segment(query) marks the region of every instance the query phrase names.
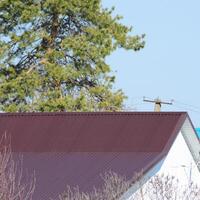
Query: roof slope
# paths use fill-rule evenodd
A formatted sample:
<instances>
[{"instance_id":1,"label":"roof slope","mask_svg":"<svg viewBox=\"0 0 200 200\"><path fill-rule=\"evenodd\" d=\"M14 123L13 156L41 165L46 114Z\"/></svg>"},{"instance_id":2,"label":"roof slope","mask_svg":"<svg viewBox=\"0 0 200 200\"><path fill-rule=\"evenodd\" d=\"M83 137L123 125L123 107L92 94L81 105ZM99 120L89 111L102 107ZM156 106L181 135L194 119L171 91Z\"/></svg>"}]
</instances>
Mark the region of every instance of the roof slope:
<instances>
[{"instance_id":1,"label":"roof slope","mask_svg":"<svg viewBox=\"0 0 200 200\"><path fill-rule=\"evenodd\" d=\"M29 170L35 170L37 178L37 185L34 199L46 200L63 191L67 184L74 186L78 185L82 190L87 191L95 186L97 187L101 185L101 180L98 176L106 171L111 170L130 178L137 172L142 170L146 171L166 155L183 124L187 116L185 112L163 112L159 113L151 112L117 112L109 113L100 112L96 113L52 113L0 114L0 135L6 132L11 135L12 143L12 149L16 154L23 153L24 161L24 167Z\"/></svg>"}]
</instances>

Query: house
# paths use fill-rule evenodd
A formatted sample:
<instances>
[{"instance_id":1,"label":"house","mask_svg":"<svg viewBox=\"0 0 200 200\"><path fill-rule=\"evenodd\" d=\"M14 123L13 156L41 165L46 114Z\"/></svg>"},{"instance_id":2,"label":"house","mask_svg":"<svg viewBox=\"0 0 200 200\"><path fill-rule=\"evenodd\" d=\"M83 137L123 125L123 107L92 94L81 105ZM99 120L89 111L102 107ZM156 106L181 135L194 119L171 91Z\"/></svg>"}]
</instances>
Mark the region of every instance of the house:
<instances>
[{"instance_id":1,"label":"house","mask_svg":"<svg viewBox=\"0 0 200 200\"><path fill-rule=\"evenodd\" d=\"M131 179L136 172L143 171L143 176L149 178L159 173L173 174L180 178L183 184L189 181L193 181L199 184L200 176L200 165L198 165L200 153L200 143L191 121L187 113L183 112L82 112L65 112L61 113L0 113L0 134L2 135L6 133L11 135L12 150L15 156L23 154L23 166L26 171L30 172L35 171L37 182L36 189L34 195L34 200L46 200L50 198L55 199L58 195L64 191L67 184L71 186L79 186L81 191L90 191L94 186L98 188L102 185L102 180L99 176L105 172L111 170L126 177L127 179ZM128 200L135 191L134 184L120 197Z\"/></svg>"}]
</instances>

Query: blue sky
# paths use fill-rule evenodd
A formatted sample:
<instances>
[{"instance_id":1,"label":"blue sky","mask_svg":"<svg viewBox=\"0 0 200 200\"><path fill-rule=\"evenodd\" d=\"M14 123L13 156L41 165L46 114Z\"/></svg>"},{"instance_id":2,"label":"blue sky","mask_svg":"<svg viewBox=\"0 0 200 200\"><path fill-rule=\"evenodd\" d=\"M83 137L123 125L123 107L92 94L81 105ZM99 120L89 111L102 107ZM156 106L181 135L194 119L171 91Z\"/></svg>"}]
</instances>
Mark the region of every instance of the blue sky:
<instances>
[{"instance_id":1,"label":"blue sky","mask_svg":"<svg viewBox=\"0 0 200 200\"><path fill-rule=\"evenodd\" d=\"M126 25L133 26L133 30L132 34L146 34L146 45L144 49L137 53L130 51L118 50L106 59L111 66L113 71L117 77L115 87L116 89L121 88L128 97L126 105L138 111L152 111L154 105L142 102L142 97L145 96L153 99L159 97L163 100L168 101L174 99L174 106L163 106L162 111L188 111L193 122L196 127L200 127L200 94L199 90L200 64L200 28L199 24L200 16L200 1L198 0L140 0L103 0L103 6L108 7L115 6L115 13L123 16L125 18L121 21Z\"/></svg>"},{"instance_id":2,"label":"blue sky","mask_svg":"<svg viewBox=\"0 0 200 200\"><path fill-rule=\"evenodd\" d=\"M199 128L195 130L197 131L197 133L200 139L200 128Z\"/></svg>"}]
</instances>

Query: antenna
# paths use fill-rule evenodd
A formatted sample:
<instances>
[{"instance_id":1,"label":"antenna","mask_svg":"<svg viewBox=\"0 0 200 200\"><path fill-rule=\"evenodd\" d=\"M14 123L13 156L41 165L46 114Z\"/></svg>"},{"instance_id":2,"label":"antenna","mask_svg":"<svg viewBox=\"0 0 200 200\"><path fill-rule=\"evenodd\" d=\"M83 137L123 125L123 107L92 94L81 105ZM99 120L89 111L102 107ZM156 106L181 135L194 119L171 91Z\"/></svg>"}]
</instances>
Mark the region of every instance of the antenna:
<instances>
[{"instance_id":1,"label":"antenna","mask_svg":"<svg viewBox=\"0 0 200 200\"><path fill-rule=\"evenodd\" d=\"M155 100L148 99L145 97L143 97L143 100L144 102L153 103L155 104L154 109L155 112L160 112L161 110L161 108L162 104L171 105L173 104L173 100L170 101L172 102L168 102L162 101L162 100L158 98L154 99Z\"/></svg>"}]
</instances>

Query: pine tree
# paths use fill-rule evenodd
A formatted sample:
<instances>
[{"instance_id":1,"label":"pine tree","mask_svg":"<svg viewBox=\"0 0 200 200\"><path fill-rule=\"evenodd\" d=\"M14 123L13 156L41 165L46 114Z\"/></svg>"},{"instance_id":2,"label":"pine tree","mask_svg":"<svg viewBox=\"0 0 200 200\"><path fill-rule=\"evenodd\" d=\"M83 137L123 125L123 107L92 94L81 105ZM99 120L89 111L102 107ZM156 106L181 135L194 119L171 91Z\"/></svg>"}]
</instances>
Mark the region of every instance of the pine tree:
<instances>
[{"instance_id":1,"label":"pine tree","mask_svg":"<svg viewBox=\"0 0 200 200\"><path fill-rule=\"evenodd\" d=\"M111 72L111 67L105 62L105 58L118 48L137 51L144 47L143 35L130 36L131 28L120 23L121 16L113 16L113 9L104 9L101 4L101 0L0 0L0 110L8 112L51 111L86 111L117 110L121 108L125 96L121 90L114 91L112 88L115 78Z\"/></svg>"}]
</instances>

